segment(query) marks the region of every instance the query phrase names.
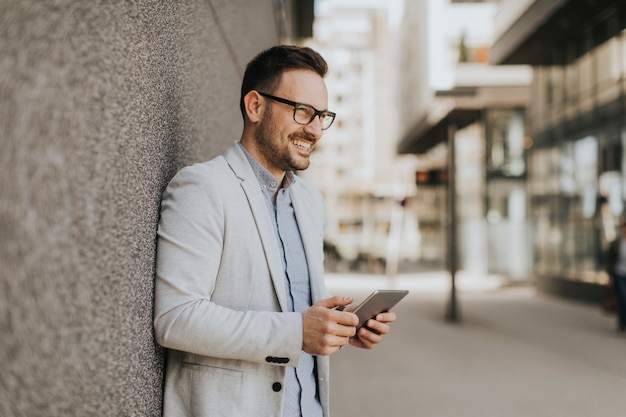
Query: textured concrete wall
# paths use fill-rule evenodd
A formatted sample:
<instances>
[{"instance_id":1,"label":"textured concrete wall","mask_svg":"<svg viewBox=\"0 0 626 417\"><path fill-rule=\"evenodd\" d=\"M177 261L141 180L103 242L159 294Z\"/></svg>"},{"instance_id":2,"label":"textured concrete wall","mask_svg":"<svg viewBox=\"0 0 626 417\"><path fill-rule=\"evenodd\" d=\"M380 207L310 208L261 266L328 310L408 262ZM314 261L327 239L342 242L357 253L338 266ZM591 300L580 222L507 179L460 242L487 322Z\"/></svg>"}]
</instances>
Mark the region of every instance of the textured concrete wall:
<instances>
[{"instance_id":1,"label":"textured concrete wall","mask_svg":"<svg viewBox=\"0 0 626 417\"><path fill-rule=\"evenodd\" d=\"M238 107L238 93L245 64L256 52L279 41L273 0L187 0L173 1L127 0L8 0L0 2L0 416L160 416L164 353L155 345L151 323L155 242L160 195L170 177L183 165L209 158L221 152L239 136L242 125Z\"/></svg>"}]
</instances>

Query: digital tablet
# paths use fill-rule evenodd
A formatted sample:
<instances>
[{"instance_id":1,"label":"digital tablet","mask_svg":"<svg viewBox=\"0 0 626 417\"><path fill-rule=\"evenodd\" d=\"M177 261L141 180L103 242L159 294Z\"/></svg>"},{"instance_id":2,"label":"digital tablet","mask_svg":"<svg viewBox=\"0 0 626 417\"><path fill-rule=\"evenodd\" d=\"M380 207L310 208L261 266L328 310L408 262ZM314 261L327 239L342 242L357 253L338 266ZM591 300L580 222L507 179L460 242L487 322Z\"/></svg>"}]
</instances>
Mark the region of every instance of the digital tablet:
<instances>
[{"instance_id":1,"label":"digital tablet","mask_svg":"<svg viewBox=\"0 0 626 417\"><path fill-rule=\"evenodd\" d=\"M394 306L403 298L408 294L409 290L376 290L369 295L364 301L356 305L352 304L345 307L343 311L351 312L355 314L359 317L359 323L357 327L357 330L364 325L369 319L373 318L380 313L389 311Z\"/></svg>"}]
</instances>

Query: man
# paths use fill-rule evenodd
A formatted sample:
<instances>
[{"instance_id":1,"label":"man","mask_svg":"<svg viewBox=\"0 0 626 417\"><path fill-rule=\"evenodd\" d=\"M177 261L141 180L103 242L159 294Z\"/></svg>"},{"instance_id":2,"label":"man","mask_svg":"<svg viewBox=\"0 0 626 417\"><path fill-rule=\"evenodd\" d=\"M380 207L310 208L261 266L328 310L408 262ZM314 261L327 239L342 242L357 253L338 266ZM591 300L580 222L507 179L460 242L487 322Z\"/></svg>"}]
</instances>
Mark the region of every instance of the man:
<instances>
[{"instance_id":1,"label":"man","mask_svg":"<svg viewBox=\"0 0 626 417\"><path fill-rule=\"evenodd\" d=\"M207 162L182 169L171 181L163 197L158 236L154 326L158 343L167 348L164 417L199 416L287 416L320 417L329 415L329 356L348 343L361 348L371 348L381 341L396 317L392 312L380 314L356 334L357 316L334 308L351 303L351 298L329 295L324 285L323 244L324 203L318 190L293 172L308 168L310 153L336 115L327 109L327 90L323 80L328 66L319 54L311 49L292 46L277 46L262 52L248 64L242 84L240 106L245 122L240 141L232 145L224 155Z\"/></svg>"},{"instance_id":2,"label":"man","mask_svg":"<svg viewBox=\"0 0 626 417\"><path fill-rule=\"evenodd\" d=\"M617 309L617 329L618 333L622 333L626 332L626 221L621 226L621 232L611 244L609 247L607 257L607 271L611 278L612 284L616 293L618 302Z\"/></svg>"}]
</instances>

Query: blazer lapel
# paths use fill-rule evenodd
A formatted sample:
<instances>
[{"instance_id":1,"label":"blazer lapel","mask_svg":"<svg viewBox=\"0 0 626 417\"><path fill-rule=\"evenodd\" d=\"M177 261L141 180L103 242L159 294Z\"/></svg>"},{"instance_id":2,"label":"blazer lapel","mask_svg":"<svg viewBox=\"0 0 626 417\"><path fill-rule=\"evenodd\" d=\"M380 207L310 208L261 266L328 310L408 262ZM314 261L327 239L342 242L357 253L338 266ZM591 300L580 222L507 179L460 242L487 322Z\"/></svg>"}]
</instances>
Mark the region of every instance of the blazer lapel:
<instances>
[{"instance_id":1,"label":"blazer lapel","mask_svg":"<svg viewBox=\"0 0 626 417\"><path fill-rule=\"evenodd\" d=\"M238 143L234 143L229 149L225 155L227 161L235 173L241 180L241 186L248 200L264 250L264 252L277 297L282 310L288 311L286 296L285 278L275 232L268 213L267 206L255 175L252 171L246 158Z\"/></svg>"}]
</instances>

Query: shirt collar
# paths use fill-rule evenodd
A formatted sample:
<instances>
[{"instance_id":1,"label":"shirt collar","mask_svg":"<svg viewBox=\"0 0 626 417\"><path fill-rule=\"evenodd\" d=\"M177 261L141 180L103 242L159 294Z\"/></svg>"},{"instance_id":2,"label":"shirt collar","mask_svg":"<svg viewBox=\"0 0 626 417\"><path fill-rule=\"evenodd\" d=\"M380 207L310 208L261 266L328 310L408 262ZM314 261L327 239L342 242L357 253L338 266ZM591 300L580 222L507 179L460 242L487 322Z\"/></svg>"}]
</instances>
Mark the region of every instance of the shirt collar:
<instances>
[{"instance_id":1,"label":"shirt collar","mask_svg":"<svg viewBox=\"0 0 626 417\"><path fill-rule=\"evenodd\" d=\"M249 162L254 173L262 189L271 191L276 192L279 188L277 180L271 172L260 163L247 151L243 145L239 141L239 144ZM287 171L282 184L282 188L287 188L296 181L296 177L292 171Z\"/></svg>"}]
</instances>

